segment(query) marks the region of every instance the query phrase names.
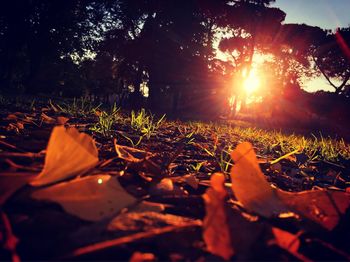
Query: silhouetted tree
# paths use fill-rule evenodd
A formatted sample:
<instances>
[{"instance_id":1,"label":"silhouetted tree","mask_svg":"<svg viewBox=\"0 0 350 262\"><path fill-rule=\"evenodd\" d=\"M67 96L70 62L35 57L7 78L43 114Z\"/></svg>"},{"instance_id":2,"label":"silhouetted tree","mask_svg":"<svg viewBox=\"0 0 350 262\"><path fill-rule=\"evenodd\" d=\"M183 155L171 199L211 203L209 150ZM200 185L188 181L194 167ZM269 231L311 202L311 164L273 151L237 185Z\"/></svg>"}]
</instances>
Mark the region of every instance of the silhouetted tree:
<instances>
[{"instance_id":1,"label":"silhouetted tree","mask_svg":"<svg viewBox=\"0 0 350 262\"><path fill-rule=\"evenodd\" d=\"M314 49L312 55L314 63L328 82L334 89L335 93L338 94L345 93L347 85L349 85L350 75L350 27L348 28L337 29L335 32L329 32L324 36L324 40L318 43L318 44ZM340 83L338 84L334 83L336 79Z\"/></svg>"},{"instance_id":2,"label":"silhouetted tree","mask_svg":"<svg viewBox=\"0 0 350 262\"><path fill-rule=\"evenodd\" d=\"M86 50L91 48L91 44L94 40L93 38L94 24L87 21L92 18L96 9L88 8L90 1L83 1L75 0L62 2L58 0L44 0L40 1L22 0L4 1L0 7L0 19L1 23L0 44L0 58L1 62L0 71L0 75L1 87L10 90L14 88L22 87L32 92L45 91L36 85L37 77L42 78L41 70L45 70L52 64L60 64L59 60L72 55L76 57L82 57ZM48 82L46 88L50 88L51 82Z\"/></svg>"},{"instance_id":3,"label":"silhouetted tree","mask_svg":"<svg viewBox=\"0 0 350 262\"><path fill-rule=\"evenodd\" d=\"M271 45L280 28L281 24L285 17L285 13L277 8L272 8L268 6L272 1L235 1L229 8L226 22L232 36L222 39L219 45L220 50L227 54L235 70L235 87L233 90L236 97L235 102L239 101L240 99L244 107L245 93L242 89L242 84L249 75L251 70L254 54L258 52L262 53L269 49L271 50ZM233 109L235 110L236 106L234 104Z\"/></svg>"}]
</instances>

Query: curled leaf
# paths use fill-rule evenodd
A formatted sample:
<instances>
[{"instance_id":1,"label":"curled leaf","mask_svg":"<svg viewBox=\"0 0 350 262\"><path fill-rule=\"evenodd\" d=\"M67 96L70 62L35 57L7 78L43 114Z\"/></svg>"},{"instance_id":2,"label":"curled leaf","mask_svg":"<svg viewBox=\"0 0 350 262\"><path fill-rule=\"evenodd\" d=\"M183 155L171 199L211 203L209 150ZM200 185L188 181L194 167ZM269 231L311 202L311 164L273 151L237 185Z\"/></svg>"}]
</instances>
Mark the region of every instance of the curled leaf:
<instances>
[{"instance_id":1,"label":"curled leaf","mask_svg":"<svg viewBox=\"0 0 350 262\"><path fill-rule=\"evenodd\" d=\"M45 163L44 167L42 171L35 180L31 182L31 185L36 186L40 186L49 184L82 174L94 167L98 162L98 152L94 141L88 134L80 133L76 128L69 128L67 129L62 126L58 126L53 129L50 137L46 152Z\"/></svg>"},{"instance_id":2,"label":"curled leaf","mask_svg":"<svg viewBox=\"0 0 350 262\"><path fill-rule=\"evenodd\" d=\"M232 188L235 195L240 202L249 210L266 217L269 217L283 213L287 213L291 211L322 226L331 231L338 223L341 217L349 207L350 203L350 195L344 192L322 190L314 191L305 191L297 193L292 193L272 188L267 181L260 169L252 145L246 142L237 146L231 155L235 163L231 170Z\"/></svg>"},{"instance_id":3,"label":"curled leaf","mask_svg":"<svg viewBox=\"0 0 350 262\"><path fill-rule=\"evenodd\" d=\"M133 148L126 146L118 145L114 139L114 144L116 152L119 158L125 160L127 163L128 167L129 167L137 171L140 171L149 174L156 175L154 176L160 175L162 171L160 166L152 160L152 157L155 157L155 155L149 152Z\"/></svg>"},{"instance_id":4,"label":"curled leaf","mask_svg":"<svg viewBox=\"0 0 350 262\"><path fill-rule=\"evenodd\" d=\"M238 145L234 151L231 154L234 164L231 170L232 189L237 199L249 210L257 213L263 216L268 217L275 216L282 212L286 212L288 210L267 181L259 166L254 150L251 144L247 142L245 142Z\"/></svg>"}]
</instances>

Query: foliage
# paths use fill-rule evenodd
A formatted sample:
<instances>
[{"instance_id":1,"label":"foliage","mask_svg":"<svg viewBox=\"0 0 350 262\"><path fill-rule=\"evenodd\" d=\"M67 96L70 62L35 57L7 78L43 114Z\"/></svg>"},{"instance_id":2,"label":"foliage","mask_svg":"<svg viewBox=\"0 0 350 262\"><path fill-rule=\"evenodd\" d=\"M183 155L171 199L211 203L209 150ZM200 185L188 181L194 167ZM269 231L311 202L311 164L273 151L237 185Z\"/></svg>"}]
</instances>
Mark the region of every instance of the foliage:
<instances>
[{"instance_id":1,"label":"foliage","mask_svg":"<svg viewBox=\"0 0 350 262\"><path fill-rule=\"evenodd\" d=\"M147 113L145 109L143 108L137 112L133 111L131 113L130 124L132 129L139 132L149 140L152 135L156 135L155 134L157 130L160 126L162 122L165 118L165 114L157 121L154 120L154 115L150 113Z\"/></svg>"},{"instance_id":2,"label":"foliage","mask_svg":"<svg viewBox=\"0 0 350 262\"><path fill-rule=\"evenodd\" d=\"M102 111L104 110L100 111L95 110L95 113L98 117L98 121L89 129L95 132L99 133L106 137L110 136L113 130L113 124L117 123L117 122L120 118L119 112L120 108L117 108L116 104L114 104L110 111L111 112Z\"/></svg>"},{"instance_id":3,"label":"foliage","mask_svg":"<svg viewBox=\"0 0 350 262\"><path fill-rule=\"evenodd\" d=\"M72 102L54 103L50 100L49 103L51 107L54 111L59 111L66 114L73 116L86 116L97 111L101 104L97 105L97 106L91 101L84 97L78 98L80 99L74 98Z\"/></svg>"}]
</instances>

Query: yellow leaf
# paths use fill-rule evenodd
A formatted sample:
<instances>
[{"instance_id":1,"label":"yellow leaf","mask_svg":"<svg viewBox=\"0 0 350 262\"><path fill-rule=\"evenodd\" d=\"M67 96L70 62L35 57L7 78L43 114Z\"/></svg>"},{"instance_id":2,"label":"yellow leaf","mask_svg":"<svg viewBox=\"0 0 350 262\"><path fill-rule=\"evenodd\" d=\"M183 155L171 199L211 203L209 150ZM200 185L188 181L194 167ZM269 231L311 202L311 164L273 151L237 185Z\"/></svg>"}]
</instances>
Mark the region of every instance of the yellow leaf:
<instances>
[{"instance_id":1,"label":"yellow leaf","mask_svg":"<svg viewBox=\"0 0 350 262\"><path fill-rule=\"evenodd\" d=\"M33 198L39 200L46 200L59 203L64 209L65 211L82 219L92 221L98 221L102 219L110 217L116 214L121 210L137 202L137 199L126 192L121 186L116 177L112 177L109 175L97 175L74 179L71 181L65 182L35 191L32 195Z\"/></svg>"},{"instance_id":2,"label":"yellow leaf","mask_svg":"<svg viewBox=\"0 0 350 262\"><path fill-rule=\"evenodd\" d=\"M350 203L350 195L344 192L322 190L314 191L305 191L297 193L292 193L272 188L261 171L256 158L252 145L246 142L239 145L231 154L231 156L235 163L231 169L232 189L237 199L249 210L266 217L275 216L282 213L287 213L291 211L322 226L331 231L338 223L341 217L349 207Z\"/></svg>"},{"instance_id":3,"label":"yellow leaf","mask_svg":"<svg viewBox=\"0 0 350 262\"><path fill-rule=\"evenodd\" d=\"M44 167L42 171L35 180L31 182L31 185L36 186L40 186L49 184L82 174L94 167L98 162L98 152L94 141L88 134L80 133L77 129L73 128L66 129L62 126L57 126L52 131L46 152L45 163Z\"/></svg>"},{"instance_id":4,"label":"yellow leaf","mask_svg":"<svg viewBox=\"0 0 350 262\"><path fill-rule=\"evenodd\" d=\"M279 213L288 211L287 209L278 197L276 193L272 188L261 171L253 148L251 144L247 142L238 145L234 151L231 154L234 164L231 170L232 189L238 201L239 201L249 210L266 217L277 216Z\"/></svg>"}]
</instances>

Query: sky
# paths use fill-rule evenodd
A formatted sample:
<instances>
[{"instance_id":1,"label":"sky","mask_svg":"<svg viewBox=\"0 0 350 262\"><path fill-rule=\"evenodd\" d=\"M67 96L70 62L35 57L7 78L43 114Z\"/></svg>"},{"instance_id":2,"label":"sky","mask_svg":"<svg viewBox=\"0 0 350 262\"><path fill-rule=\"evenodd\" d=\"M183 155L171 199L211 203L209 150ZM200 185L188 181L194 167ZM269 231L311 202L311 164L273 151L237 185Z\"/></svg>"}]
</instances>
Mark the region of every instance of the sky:
<instances>
[{"instance_id":1,"label":"sky","mask_svg":"<svg viewBox=\"0 0 350 262\"><path fill-rule=\"evenodd\" d=\"M338 27L346 27L350 26L350 0L278 0L271 6L278 7L286 13L286 18L285 23L303 23L314 26L318 26L324 29L335 29ZM333 91L332 87L327 82L323 77L304 82L304 89L311 92L316 91L321 89L326 90Z\"/></svg>"}]
</instances>

